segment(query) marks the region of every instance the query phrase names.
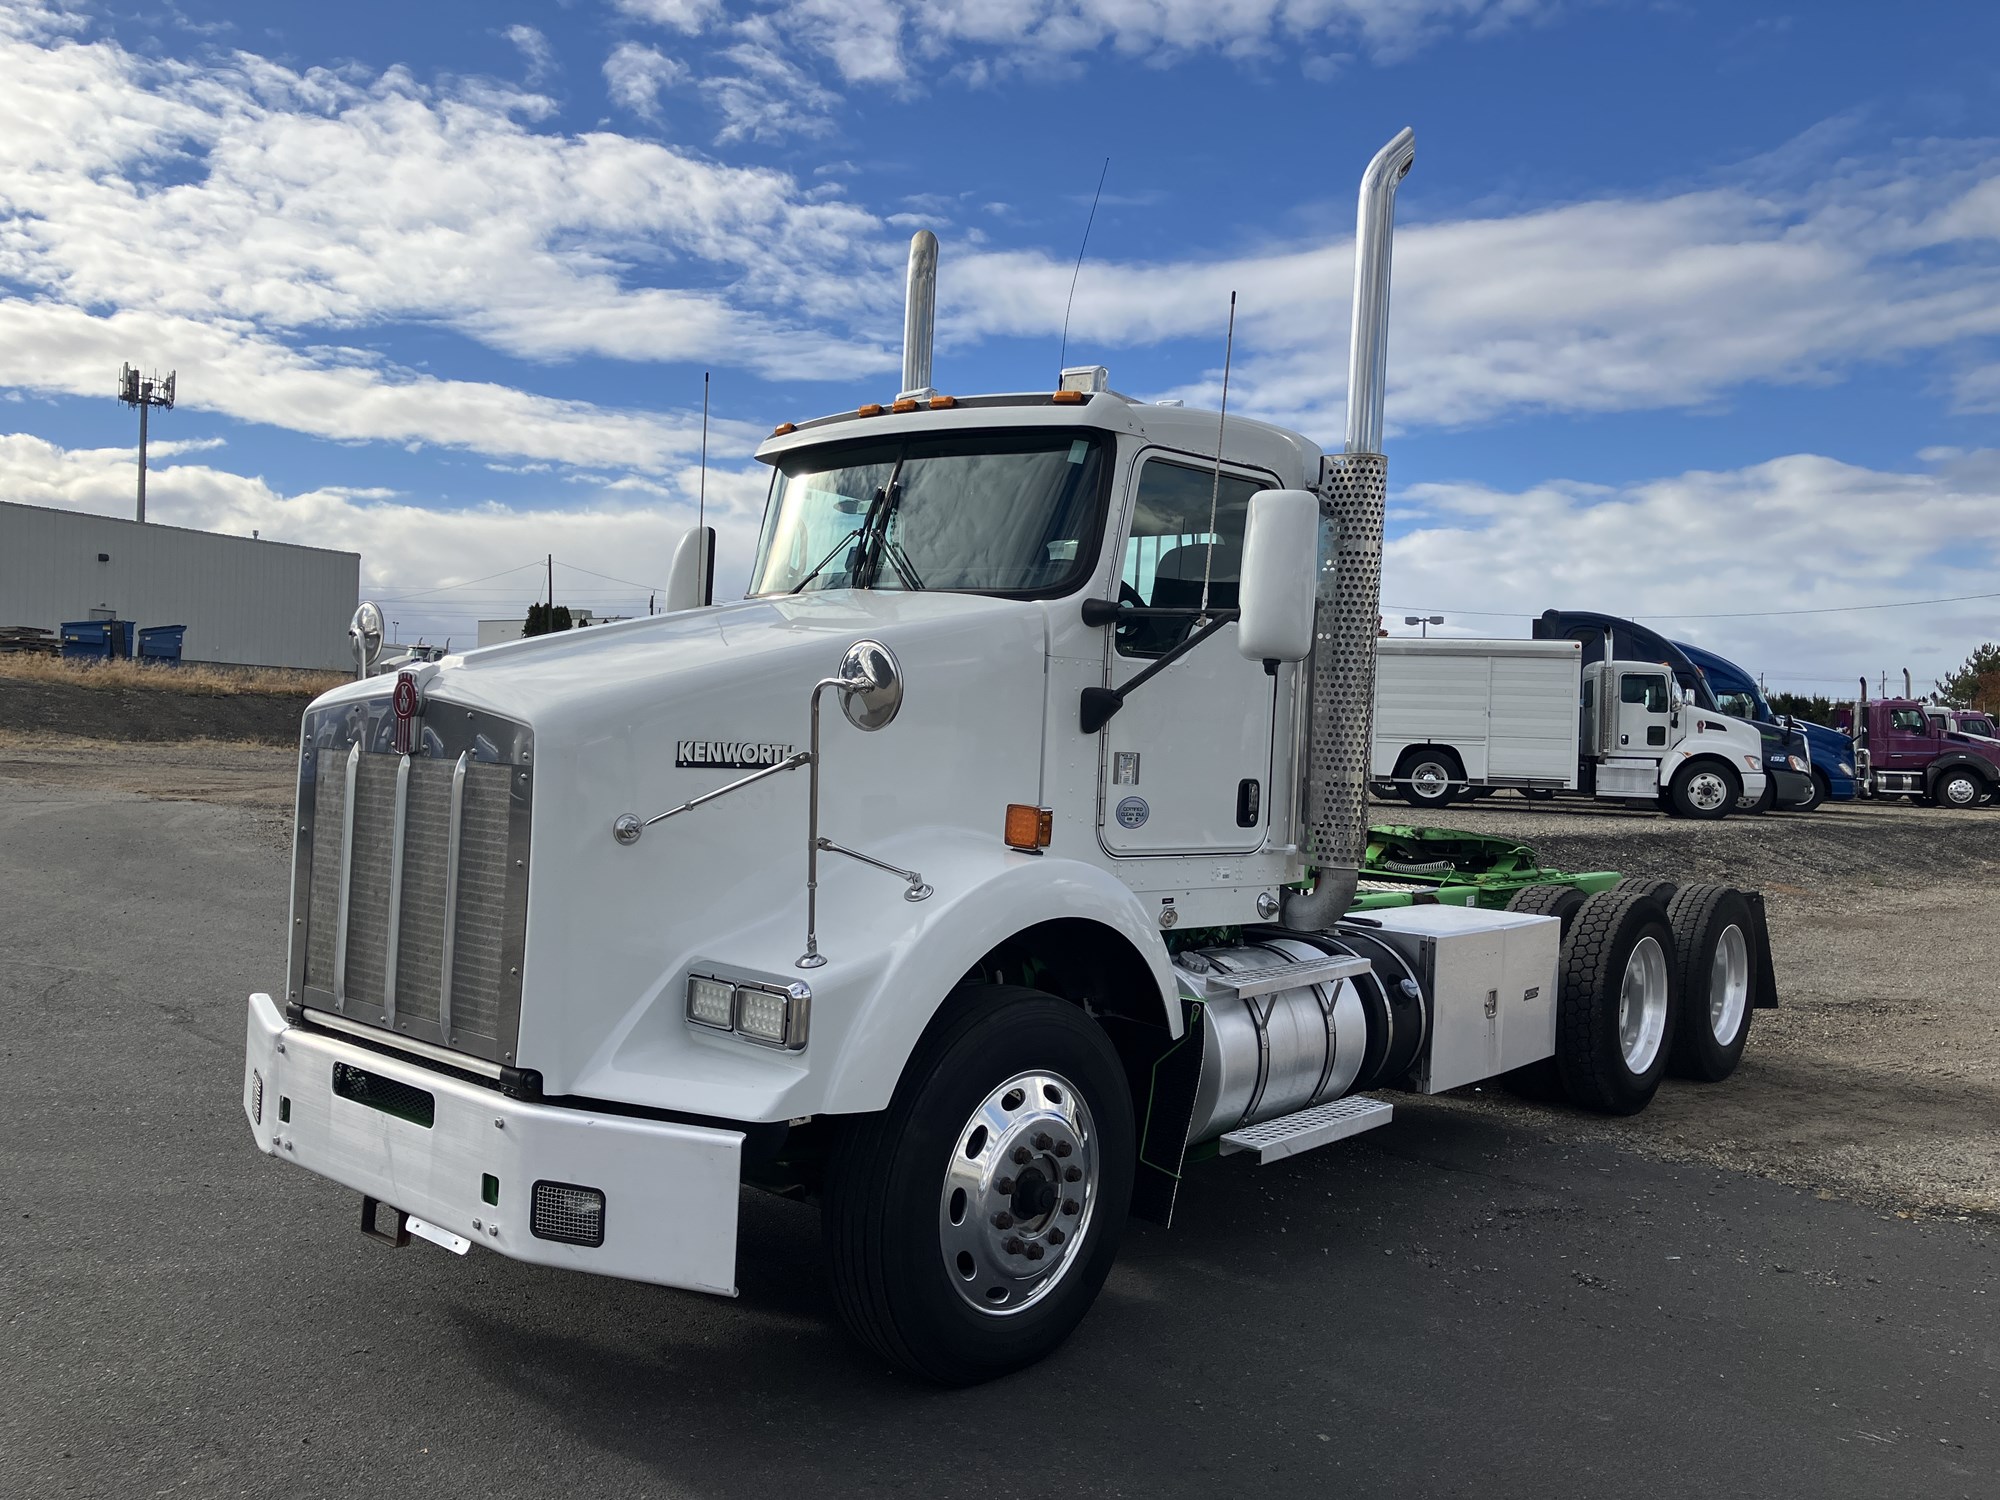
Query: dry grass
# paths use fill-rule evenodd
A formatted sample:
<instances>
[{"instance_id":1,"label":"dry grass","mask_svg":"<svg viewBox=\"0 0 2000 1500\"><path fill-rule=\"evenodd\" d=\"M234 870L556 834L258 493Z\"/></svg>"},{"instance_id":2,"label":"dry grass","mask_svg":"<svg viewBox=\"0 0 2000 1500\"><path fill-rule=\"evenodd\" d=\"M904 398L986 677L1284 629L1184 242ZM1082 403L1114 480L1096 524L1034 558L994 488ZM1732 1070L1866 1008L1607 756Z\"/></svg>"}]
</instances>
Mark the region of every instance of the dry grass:
<instances>
[{"instance_id":1,"label":"dry grass","mask_svg":"<svg viewBox=\"0 0 2000 1500\"><path fill-rule=\"evenodd\" d=\"M297 754L292 746L257 740L205 737L159 742L139 742L0 727L0 757L15 755L50 758L91 755L114 756L122 760L151 757L164 759L218 754L274 757L289 765Z\"/></svg>"},{"instance_id":2,"label":"dry grass","mask_svg":"<svg viewBox=\"0 0 2000 1500\"><path fill-rule=\"evenodd\" d=\"M311 697L349 680L349 674L272 668L240 668L207 664L176 665L130 660L91 662L28 654L0 654L0 680L64 684L89 688L158 690L203 696L230 696L242 694L273 694Z\"/></svg>"}]
</instances>

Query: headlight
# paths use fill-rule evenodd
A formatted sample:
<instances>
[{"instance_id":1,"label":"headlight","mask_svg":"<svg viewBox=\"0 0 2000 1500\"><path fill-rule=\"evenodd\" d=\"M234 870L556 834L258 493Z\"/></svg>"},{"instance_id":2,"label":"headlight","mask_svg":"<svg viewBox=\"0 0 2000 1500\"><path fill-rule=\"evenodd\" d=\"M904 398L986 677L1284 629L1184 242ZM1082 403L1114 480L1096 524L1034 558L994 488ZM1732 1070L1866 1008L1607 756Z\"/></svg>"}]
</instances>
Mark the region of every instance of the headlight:
<instances>
[{"instance_id":1,"label":"headlight","mask_svg":"<svg viewBox=\"0 0 2000 1500\"><path fill-rule=\"evenodd\" d=\"M1792 770L1799 773L1807 773L1810 769L1806 760L1796 755L1787 756L1787 763Z\"/></svg>"},{"instance_id":2,"label":"headlight","mask_svg":"<svg viewBox=\"0 0 2000 1500\"><path fill-rule=\"evenodd\" d=\"M1854 769L1851 763L1843 761L1838 764L1838 769L1843 776L1851 777L1855 774Z\"/></svg>"},{"instance_id":3,"label":"headlight","mask_svg":"<svg viewBox=\"0 0 2000 1500\"><path fill-rule=\"evenodd\" d=\"M810 990L801 981L785 985L739 983L693 974L688 981L686 1016L691 1024L729 1031L745 1041L796 1052L806 1046L810 1016Z\"/></svg>"},{"instance_id":4,"label":"headlight","mask_svg":"<svg viewBox=\"0 0 2000 1500\"><path fill-rule=\"evenodd\" d=\"M1755 756L1746 754L1742 757L1747 768L1753 771L1762 771L1764 767L1761 761Z\"/></svg>"}]
</instances>

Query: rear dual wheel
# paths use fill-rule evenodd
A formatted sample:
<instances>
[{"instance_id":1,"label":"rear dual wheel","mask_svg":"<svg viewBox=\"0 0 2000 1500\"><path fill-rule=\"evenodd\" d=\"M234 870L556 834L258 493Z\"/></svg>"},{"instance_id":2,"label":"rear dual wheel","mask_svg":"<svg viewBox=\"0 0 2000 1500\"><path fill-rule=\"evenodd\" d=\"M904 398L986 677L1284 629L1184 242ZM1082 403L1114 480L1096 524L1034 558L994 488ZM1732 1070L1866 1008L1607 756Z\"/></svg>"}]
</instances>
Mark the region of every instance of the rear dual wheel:
<instances>
[{"instance_id":1,"label":"rear dual wheel","mask_svg":"<svg viewBox=\"0 0 2000 1500\"><path fill-rule=\"evenodd\" d=\"M1649 1104L1665 1073L1679 1005L1673 929L1658 899L1639 891L1612 890L1588 897L1577 911L1562 947L1557 1012L1556 1074L1567 1097L1577 1105L1608 1114L1633 1114Z\"/></svg>"},{"instance_id":2,"label":"rear dual wheel","mask_svg":"<svg viewBox=\"0 0 2000 1500\"><path fill-rule=\"evenodd\" d=\"M1675 935L1674 959L1681 1004L1669 1065L1675 1075L1709 1083L1724 1080L1736 1070L1746 1045L1754 1001L1756 932L1749 903L1739 890L1715 885L1693 885L1679 889L1666 910Z\"/></svg>"},{"instance_id":3,"label":"rear dual wheel","mask_svg":"<svg viewBox=\"0 0 2000 1500\"><path fill-rule=\"evenodd\" d=\"M1036 1362L1057 1347L1086 1315L1115 1258L1130 1201L1135 1158L1133 1109L1123 1067L1105 1032L1074 1004L1017 986L977 985L961 990L948 1017L927 1034L885 1111L852 1119L834 1146L825 1183L823 1226L838 1311L851 1332L883 1358L914 1375L948 1385L969 1385Z\"/></svg>"}]
</instances>

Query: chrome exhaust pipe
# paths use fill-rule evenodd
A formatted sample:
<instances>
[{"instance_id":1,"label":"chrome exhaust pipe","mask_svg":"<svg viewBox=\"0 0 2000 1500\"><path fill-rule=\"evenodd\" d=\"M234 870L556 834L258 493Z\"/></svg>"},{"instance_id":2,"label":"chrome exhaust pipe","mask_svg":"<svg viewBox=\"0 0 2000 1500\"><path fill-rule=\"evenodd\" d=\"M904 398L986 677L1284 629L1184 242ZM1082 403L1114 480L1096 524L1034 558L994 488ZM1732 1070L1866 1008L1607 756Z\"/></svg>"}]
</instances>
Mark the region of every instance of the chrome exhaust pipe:
<instances>
[{"instance_id":1,"label":"chrome exhaust pipe","mask_svg":"<svg viewBox=\"0 0 2000 1500\"><path fill-rule=\"evenodd\" d=\"M1386 491L1386 461L1381 454L1387 354L1387 326L1396 189L1414 162L1414 131L1406 127L1377 153L1362 176L1358 198L1345 453L1325 458L1320 487L1322 519L1332 522L1336 553L1322 559L1309 690L1305 835L1307 859L1315 873L1310 891L1287 893L1279 920L1291 930L1326 932L1348 911L1356 892L1367 838L1369 762Z\"/></svg>"},{"instance_id":2,"label":"chrome exhaust pipe","mask_svg":"<svg viewBox=\"0 0 2000 1500\"><path fill-rule=\"evenodd\" d=\"M1355 251L1355 269L1347 408L1346 453L1380 454L1383 436L1394 207L1397 188L1414 163L1414 131L1406 127L1376 154L1363 175L1358 200Z\"/></svg>"},{"instance_id":3,"label":"chrome exhaust pipe","mask_svg":"<svg viewBox=\"0 0 2000 1500\"><path fill-rule=\"evenodd\" d=\"M1905 667L1902 672L1904 687L1904 699L1914 698L1910 668Z\"/></svg>"},{"instance_id":4,"label":"chrome exhaust pipe","mask_svg":"<svg viewBox=\"0 0 2000 1500\"><path fill-rule=\"evenodd\" d=\"M911 238L907 268L902 387L897 399L925 399L932 395L932 361L935 321L936 280L939 248L936 236L929 230L918 230Z\"/></svg>"}]
</instances>

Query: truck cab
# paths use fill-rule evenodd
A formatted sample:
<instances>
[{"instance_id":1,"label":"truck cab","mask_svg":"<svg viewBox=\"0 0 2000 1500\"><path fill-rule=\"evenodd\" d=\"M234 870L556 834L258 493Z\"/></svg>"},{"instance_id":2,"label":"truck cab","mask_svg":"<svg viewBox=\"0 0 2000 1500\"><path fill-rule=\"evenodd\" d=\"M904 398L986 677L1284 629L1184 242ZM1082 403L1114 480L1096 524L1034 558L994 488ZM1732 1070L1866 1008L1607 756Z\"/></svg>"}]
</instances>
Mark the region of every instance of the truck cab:
<instances>
[{"instance_id":1,"label":"truck cab","mask_svg":"<svg viewBox=\"0 0 2000 1500\"><path fill-rule=\"evenodd\" d=\"M1754 677L1726 658L1690 643L1677 642L1678 649L1687 657L1724 711L1757 724L1768 734L1785 740L1777 753L1787 757L1799 753L1798 736L1803 736L1805 753L1815 785L1810 799L1797 805L1807 811L1826 799L1851 800L1856 794L1853 741L1842 732L1774 712ZM1781 796L1780 806L1792 805Z\"/></svg>"},{"instance_id":2,"label":"truck cab","mask_svg":"<svg viewBox=\"0 0 2000 1500\"><path fill-rule=\"evenodd\" d=\"M1657 802L1683 817L1721 817L1740 802L1759 803L1767 791L1764 741L1756 726L1689 702L1668 663L1613 659L1585 662L1582 668L1580 738L1583 787L1601 798Z\"/></svg>"},{"instance_id":3,"label":"truck cab","mask_svg":"<svg viewBox=\"0 0 2000 1500\"><path fill-rule=\"evenodd\" d=\"M1854 736L1871 796L1907 796L1913 801L1955 808L1972 807L1991 799L2000 787L2000 745L1960 731L1944 713L1914 697L1861 699L1836 709L1835 724Z\"/></svg>"}]
</instances>

